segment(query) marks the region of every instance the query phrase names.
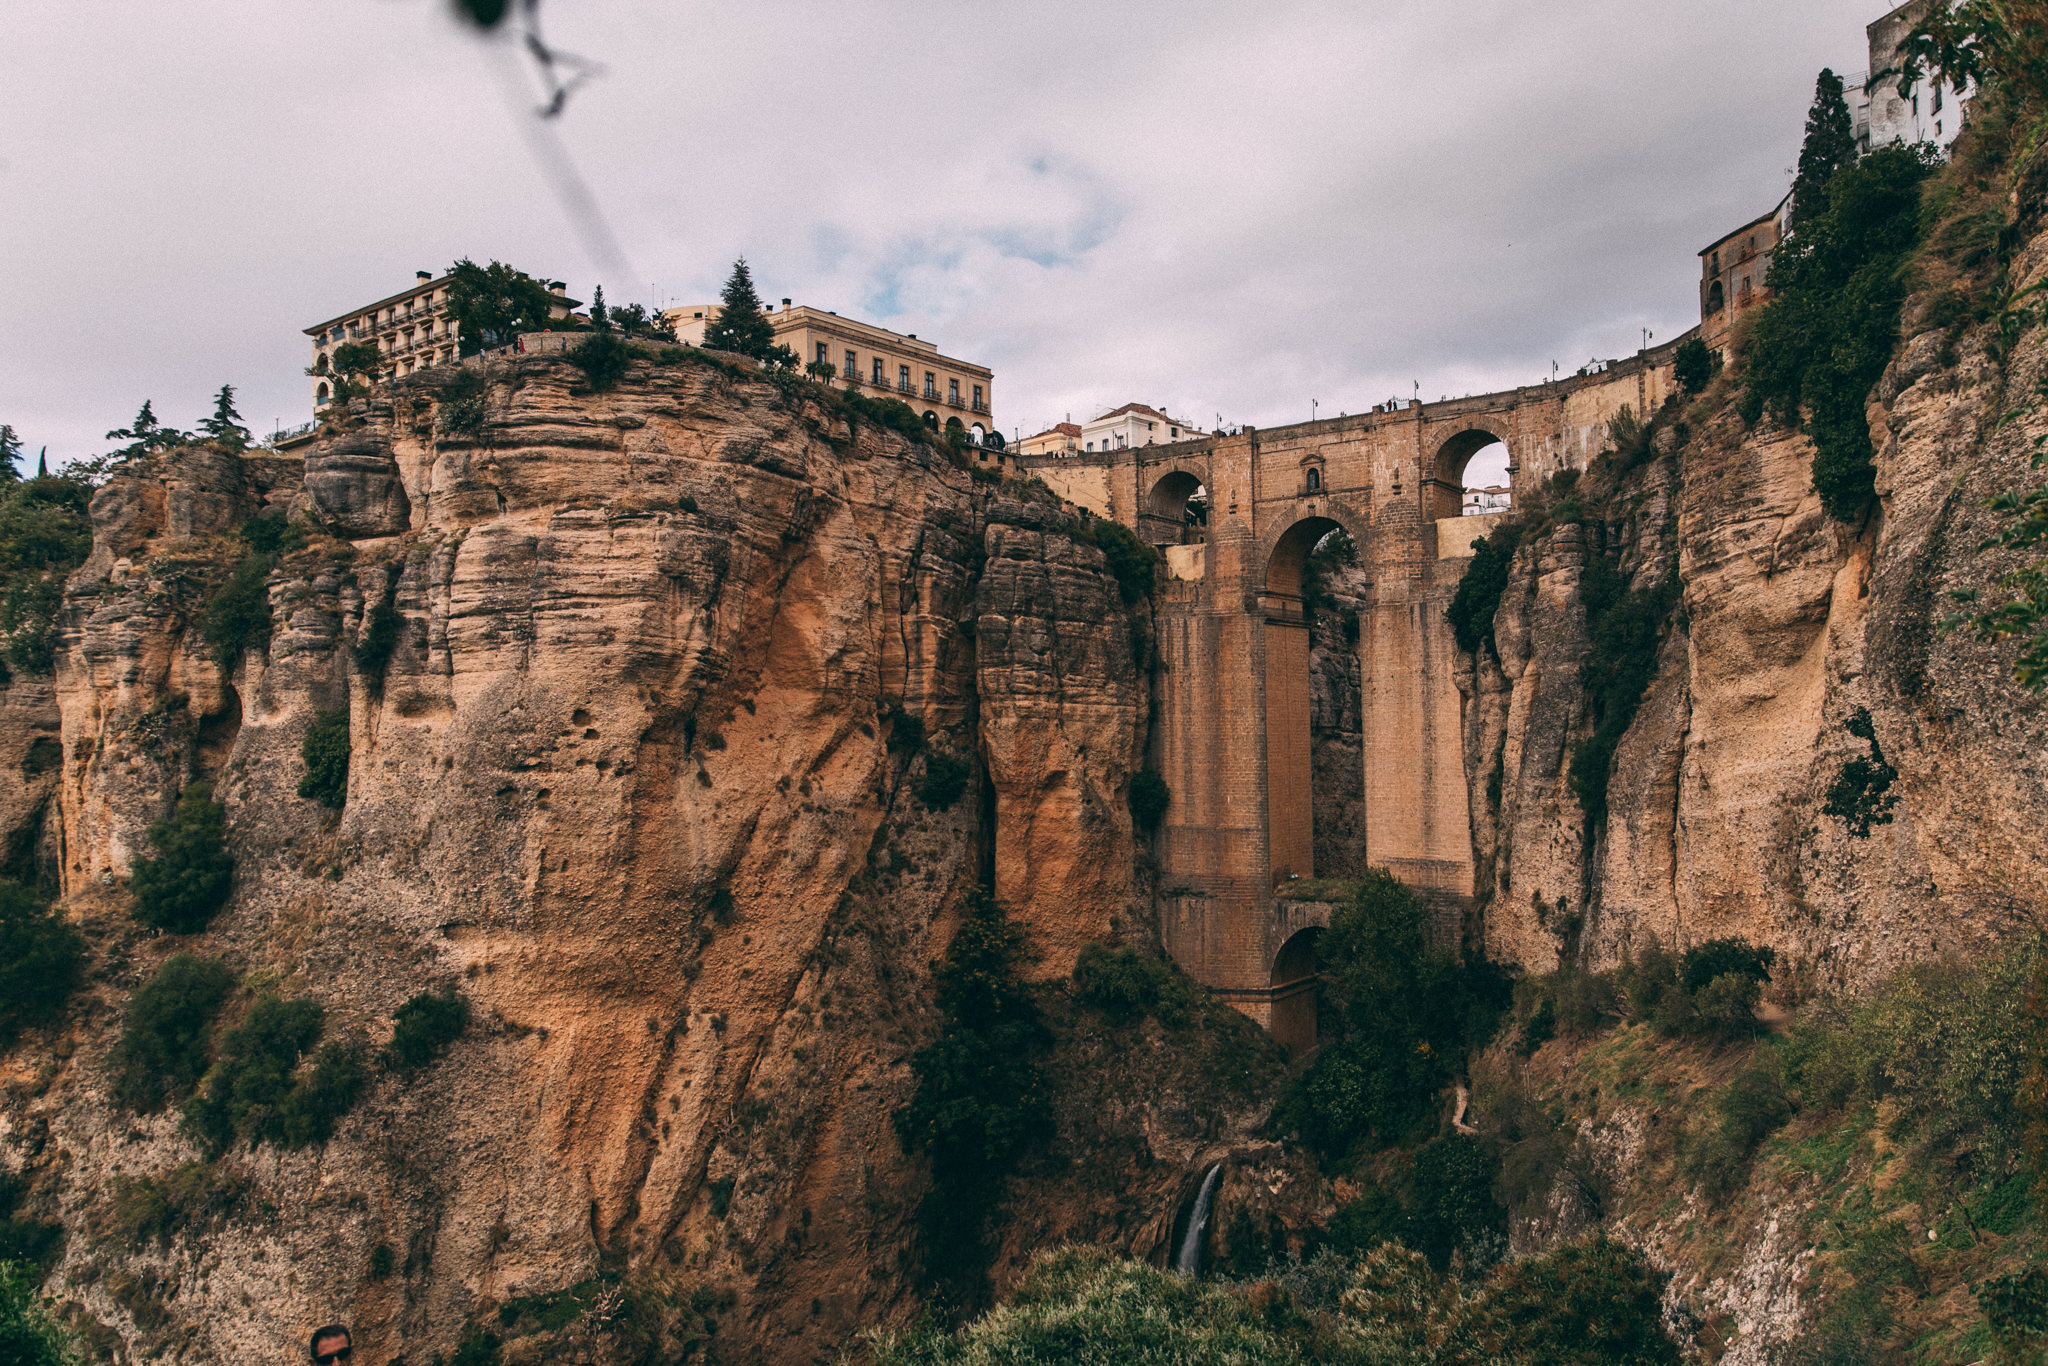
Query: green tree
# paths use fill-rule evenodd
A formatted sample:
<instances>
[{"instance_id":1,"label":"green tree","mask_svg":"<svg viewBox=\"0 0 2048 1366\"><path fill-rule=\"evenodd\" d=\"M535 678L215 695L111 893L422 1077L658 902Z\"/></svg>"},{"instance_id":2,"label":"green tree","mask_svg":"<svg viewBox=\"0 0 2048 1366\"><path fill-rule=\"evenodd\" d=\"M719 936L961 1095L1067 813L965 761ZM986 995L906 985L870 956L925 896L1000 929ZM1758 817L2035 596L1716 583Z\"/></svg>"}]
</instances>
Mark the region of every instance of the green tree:
<instances>
[{"instance_id":1,"label":"green tree","mask_svg":"<svg viewBox=\"0 0 2048 1366\"><path fill-rule=\"evenodd\" d=\"M0 1047L12 1042L22 1028L46 1025L55 1019L81 976L84 954L83 940L75 928L31 890L13 881L0 880Z\"/></svg>"},{"instance_id":2,"label":"green tree","mask_svg":"<svg viewBox=\"0 0 2048 1366\"><path fill-rule=\"evenodd\" d=\"M173 956L130 999L124 1011L122 1031L114 1052L116 1098L138 1112L151 1112L190 1093L207 1071L213 1023L238 982L235 972L224 962L182 953Z\"/></svg>"},{"instance_id":3,"label":"green tree","mask_svg":"<svg viewBox=\"0 0 2048 1366\"><path fill-rule=\"evenodd\" d=\"M184 1107L186 1129L217 1158L239 1137L294 1147L326 1140L334 1121L350 1107L363 1079L362 1065L344 1048L330 1043L313 1052L324 1028L324 1011L311 999L286 1000L266 992L255 999L241 1022L220 1039L217 1059L200 1090ZM301 1071L301 1062L312 1053L312 1066Z\"/></svg>"},{"instance_id":4,"label":"green tree","mask_svg":"<svg viewBox=\"0 0 2048 1366\"><path fill-rule=\"evenodd\" d=\"M1857 153L1852 121L1845 99L1843 81L1829 69L1822 69L1817 79L1814 101L1810 109L1792 193L1790 220L1795 233L1804 223L1826 209L1826 185L1838 171L1855 162Z\"/></svg>"},{"instance_id":5,"label":"green tree","mask_svg":"<svg viewBox=\"0 0 2048 1366\"><path fill-rule=\"evenodd\" d=\"M470 1018L469 1002L452 985L439 992L423 992L412 997L394 1013L394 1032L386 1057L392 1066L404 1072L415 1071L431 1063L465 1032Z\"/></svg>"},{"instance_id":6,"label":"green tree","mask_svg":"<svg viewBox=\"0 0 2048 1366\"><path fill-rule=\"evenodd\" d=\"M91 528L87 510L91 489L87 482L67 476L46 476L0 483L0 648L4 648L6 665L31 673L49 673L54 666L57 618L68 573L83 562L91 546ZM0 669L0 686L4 686L5 671Z\"/></svg>"},{"instance_id":7,"label":"green tree","mask_svg":"<svg viewBox=\"0 0 2048 1366\"><path fill-rule=\"evenodd\" d=\"M610 325L608 313L604 300L602 286L598 285L594 289L592 301L588 311L591 325L599 331L607 330Z\"/></svg>"},{"instance_id":8,"label":"green tree","mask_svg":"<svg viewBox=\"0 0 2048 1366\"><path fill-rule=\"evenodd\" d=\"M152 401L145 400L130 427L109 430L106 434L107 440L127 440L130 444L111 454L123 459L143 458L159 450L180 446L190 439L188 433L163 425L154 414Z\"/></svg>"},{"instance_id":9,"label":"green tree","mask_svg":"<svg viewBox=\"0 0 2048 1366\"><path fill-rule=\"evenodd\" d=\"M497 260L482 268L465 257L448 268L449 311L458 329L460 354L467 356L508 344L521 332L548 330L556 300L545 283Z\"/></svg>"},{"instance_id":10,"label":"green tree","mask_svg":"<svg viewBox=\"0 0 2048 1366\"><path fill-rule=\"evenodd\" d=\"M0 1262L0 1361L13 1366L76 1366L84 1360L68 1332L63 1329L39 1293L37 1272L32 1267L16 1262Z\"/></svg>"},{"instance_id":11,"label":"green tree","mask_svg":"<svg viewBox=\"0 0 2048 1366\"><path fill-rule=\"evenodd\" d=\"M251 436L234 404L234 386L224 383L216 395L213 413L197 425L207 438L236 450L248 447Z\"/></svg>"},{"instance_id":12,"label":"green tree","mask_svg":"<svg viewBox=\"0 0 2048 1366\"><path fill-rule=\"evenodd\" d=\"M136 898L135 916L142 924L171 933L186 934L201 932L225 903L231 891L234 861L225 844L226 812L212 799L210 785L200 781L186 788L171 815L151 828L148 841L158 851L155 857L138 857L131 870L130 887Z\"/></svg>"},{"instance_id":13,"label":"green tree","mask_svg":"<svg viewBox=\"0 0 2048 1366\"><path fill-rule=\"evenodd\" d=\"M331 383L331 403L343 406L368 391L382 368L382 354L373 342L353 341L338 345L329 355L326 373ZM322 373L315 366L306 372L310 374Z\"/></svg>"},{"instance_id":14,"label":"green tree","mask_svg":"<svg viewBox=\"0 0 2048 1366\"><path fill-rule=\"evenodd\" d=\"M1921 189L1933 166L1920 150L1896 146L1880 149L1831 177L1825 189L1826 206L1774 252L1769 279L1777 296L1760 313L1742 357L1747 387L1740 410L1752 422L1766 410L1787 427L1803 425L1814 442L1813 486L1828 514L1841 522L1859 522L1874 495L1873 451L1864 404L1895 348L1905 289L1901 271L1918 240Z\"/></svg>"},{"instance_id":15,"label":"green tree","mask_svg":"<svg viewBox=\"0 0 2048 1366\"><path fill-rule=\"evenodd\" d=\"M17 465L22 453L22 444L14 428L7 424L0 424L0 484L18 482L21 477Z\"/></svg>"},{"instance_id":16,"label":"green tree","mask_svg":"<svg viewBox=\"0 0 2048 1366\"><path fill-rule=\"evenodd\" d=\"M1679 345L1674 354L1674 373L1683 391L1689 395L1695 395L1705 390L1711 380L1713 372L1712 354L1700 338L1695 335Z\"/></svg>"},{"instance_id":17,"label":"green tree","mask_svg":"<svg viewBox=\"0 0 2048 1366\"><path fill-rule=\"evenodd\" d=\"M326 807L338 809L345 804L351 747L348 711L344 708L317 713L302 742L302 759L305 770L296 792L299 797L314 800Z\"/></svg>"},{"instance_id":18,"label":"green tree","mask_svg":"<svg viewBox=\"0 0 2048 1366\"><path fill-rule=\"evenodd\" d=\"M702 343L704 347L766 360L774 349L773 330L757 294L746 259L737 260L722 293L720 314L706 328Z\"/></svg>"}]
</instances>

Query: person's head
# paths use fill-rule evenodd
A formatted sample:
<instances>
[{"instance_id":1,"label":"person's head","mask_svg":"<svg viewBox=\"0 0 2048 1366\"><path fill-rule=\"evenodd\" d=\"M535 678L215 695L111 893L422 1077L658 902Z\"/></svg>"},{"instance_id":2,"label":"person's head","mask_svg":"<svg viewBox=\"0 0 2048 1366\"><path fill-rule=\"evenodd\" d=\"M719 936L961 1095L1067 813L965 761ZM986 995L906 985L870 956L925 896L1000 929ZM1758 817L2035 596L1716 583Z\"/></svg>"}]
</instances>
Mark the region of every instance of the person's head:
<instances>
[{"instance_id":1,"label":"person's head","mask_svg":"<svg viewBox=\"0 0 2048 1366\"><path fill-rule=\"evenodd\" d=\"M351 1339L348 1329L341 1325L335 1324L320 1328L313 1333L310 1342L310 1355L317 1366L338 1366L351 1358Z\"/></svg>"}]
</instances>

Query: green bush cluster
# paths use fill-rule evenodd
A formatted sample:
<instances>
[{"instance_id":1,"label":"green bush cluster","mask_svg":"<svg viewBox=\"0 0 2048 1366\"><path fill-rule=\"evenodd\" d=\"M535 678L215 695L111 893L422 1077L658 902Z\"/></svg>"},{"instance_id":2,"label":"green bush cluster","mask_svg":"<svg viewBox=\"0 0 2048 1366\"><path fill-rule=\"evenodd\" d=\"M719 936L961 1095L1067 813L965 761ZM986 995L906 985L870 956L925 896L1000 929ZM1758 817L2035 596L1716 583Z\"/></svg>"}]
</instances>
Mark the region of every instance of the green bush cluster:
<instances>
[{"instance_id":1,"label":"green bush cluster","mask_svg":"<svg viewBox=\"0 0 2048 1366\"><path fill-rule=\"evenodd\" d=\"M1814 442L1813 486L1829 516L1846 523L1860 520L1874 495L1874 463L1864 403L1896 346L1905 289L1902 270L1919 237L1922 189L1935 164L1919 148L1884 147L1834 173L1825 184L1825 208L1803 218L1798 230L1774 252L1768 281L1777 296L1760 311L1741 357L1746 388L1739 411L1751 423L1767 412L1787 427L1803 425Z\"/></svg>"},{"instance_id":2,"label":"green bush cluster","mask_svg":"<svg viewBox=\"0 0 2048 1366\"><path fill-rule=\"evenodd\" d=\"M457 367L446 371L437 396L436 420L444 433L474 437L481 432L488 415L488 385L481 373L469 367Z\"/></svg>"},{"instance_id":3,"label":"green bush cluster","mask_svg":"<svg viewBox=\"0 0 2048 1366\"><path fill-rule=\"evenodd\" d=\"M972 773L972 765L968 760L940 750L928 749L924 754L925 771L915 791L919 799L928 809L939 810L951 808L965 792Z\"/></svg>"},{"instance_id":4,"label":"green bush cluster","mask_svg":"<svg viewBox=\"0 0 2048 1366\"><path fill-rule=\"evenodd\" d=\"M1696 395L1704 391L1711 381L1716 367L1714 357L1700 337L1694 336L1681 343L1674 353L1674 375L1685 394Z\"/></svg>"},{"instance_id":5,"label":"green bush cluster","mask_svg":"<svg viewBox=\"0 0 2048 1366\"><path fill-rule=\"evenodd\" d=\"M0 471L0 648L7 666L29 673L47 674L55 667L56 620L65 579L86 557L91 547L91 525L87 507L92 488L83 480L58 475L18 480L10 459ZM5 682L5 670L0 668L0 682Z\"/></svg>"},{"instance_id":6,"label":"green bush cluster","mask_svg":"<svg viewBox=\"0 0 2048 1366\"><path fill-rule=\"evenodd\" d=\"M1136 827L1142 832L1149 834L1156 829L1170 806L1171 798L1170 790L1163 777L1155 769L1145 768L1133 774L1129 784L1128 802Z\"/></svg>"},{"instance_id":7,"label":"green bush cluster","mask_svg":"<svg viewBox=\"0 0 2048 1366\"><path fill-rule=\"evenodd\" d=\"M417 1071L435 1060L467 1030L470 1017L469 1002L451 985L439 991L418 993L394 1013L395 1028L388 1054L390 1064L403 1072Z\"/></svg>"},{"instance_id":8,"label":"green bush cluster","mask_svg":"<svg viewBox=\"0 0 2048 1366\"><path fill-rule=\"evenodd\" d=\"M210 785L200 781L186 788L171 815L150 828L149 841L157 854L136 858L131 870L130 888L136 898L135 917L144 925L171 933L186 934L202 932L229 897L235 863L226 846L226 813L212 798Z\"/></svg>"},{"instance_id":9,"label":"green bush cluster","mask_svg":"<svg viewBox=\"0 0 2048 1366\"><path fill-rule=\"evenodd\" d=\"M932 1184L921 1211L927 1269L968 1298L979 1298L979 1272L986 1259L982 1230L1010 1168L1051 1130L1051 1107L1036 1056L1049 1037L1038 1007L1020 974L1032 955L1025 932L995 899L977 893L932 977L942 1020L938 1036L911 1059L916 1092L894 1121L905 1150L924 1153L931 1162Z\"/></svg>"},{"instance_id":10,"label":"green bush cluster","mask_svg":"<svg viewBox=\"0 0 2048 1366\"><path fill-rule=\"evenodd\" d=\"M1581 668L1581 682L1587 693L1594 731L1575 746L1569 770L1574 791L1589 822L1603 822L1615 750L1627 732L1655 675L1663 628L1681 594L1675 570L1648 588L1630 588L1617 567L1604 557L1592 557L1580 579L1580 595L1588 617L1590 648Z\"/></svg>"},{"instance_id":11,"label":"green bush cluster","mask_svg":"<svg viewBox=\"0 0 2048 1366\"><path fill-rule=\"evenodd\" d=\"M610 330L601 330L592 333L569 352L569 359L584 375L589 388L597 393L609 390L625 377L633 357L633 349L618 333Z\"/></svg>"},{"instance_id":12,"label":"green bush cluster","mask_svg":"<svg viewBox=\"0 0 2048 1366\"><path fill-rule=\"evenodd\" d=\"M1497 526L1492 534L1472 540L1473 560L1459 584L1446 613L1460 649L1476 655L1483 643L1499 652L1494 637L1494 623L1516 550L1522 538L1523 526L1512 519Z\"/></svg>"},{"instance_id":13,"label":"green bush cluster","mask_svg":"<svg viewBox=\"0 0 2048 1366\"><path fill-rule=\"evenodd\" d=\"M350 718L346 708L317 713L302 742L301 755L305 770L297 789L297 795L333 809L340 809L346 801L350 751Z\"/></svg>"},{"instance_id":14,"label":"green bush cluster","mask_svg":"<svg viewBox=\"0 0 2048 1366\"><path fill-rule=\"evenodd\" d=\"M1693 1035L1731 1041L1752 1036L1757 1028L1755 1009L1776 957L1774 950L1735 938L1707 941L1677 956L1652 941L1642 953L1627 956L1614 976L1634 1018L1650 1024L1666 1035Z\"/></svg>"},{"instance_id":15,"label":"green bush cluster","mask_svg":"<svg viewBox=\"0 0 2048 1366\"><path fill-rule=\"evenodd\" d=\"M267 646L272 626L268 580L281 557L305 546L306 528L276 513L258 516L244 523L238 534L246 549L226 579L203 603L196 618L200 635L211 647L212 658L224 668L231 668L245 650Z\"/></svg>"},{"instance_id":16,"label":"green bush cluster","mask_svg":"<svg viewBox=\"0 0 2048 1366\"><path fill-rule=\"evenodd\" d=\"M1389 1241L1423 1254L1436 1271L1448 1270L1454 1254L1463 1252L1466 1271L1480 1270L1505 1243L1506 1213L1495 1199L1494 1188L1500 1174L1500 1160L1486 1145L1466 1135L1452 1134L1435 1138L1418 1149L1400 1180L1367 1186L1361 1195L1341 1208L1320 1235L1325 1246L1347 1254L1362 1255Z\"/></svg>"},{"instance_id":17,"label":"green bush cluster","mask_svg":"<svg viewBox=\"0 0 2048 1366\"><path fill-rule=\"evenodd\" d=\"M1827 791L1822 814L1841 820L1851 838L1867 838L1872 827L1891 823L1899 795L1891 790L1898 773L1885 759L1868 709L1858 706L1845 723L1845 729L1868 744L1868 754L1847 761Z\"/></svg>"},{"instance_id":18,"label":"green bush cluster","mask_svg":"<svg viewBox=\"0 0 2048 1366\"><path fill-rule=\"evenodd\" d=\"M84 942L80 934L38 894L16 882L0 879L0 1048L12 1043L21 1030L54 1023L83 973Z\"/></svg>"},{"instance_id":19,"label":"green bush cluster","mask_svg":"<svg viewBox=\"0 0 2048 1366\"><path fill-rule=\"evenodd\" d=\"M315 1048L323 1029L324 1011L311 999L286 1000L266 991L255 998L241 1022L219 1039L215 1060L197 1093L184 1107L186 1129L216 1158L236 1140L266 1141L293 1148L326 1141L334 1124L350 1107L363 1080L362 1064L347 1048L331 1043ZM299 1063L310 1054L313 1066L302 1071Z\"/></svg>"},{"instance_id":20,"label":"green bush cluster","mask_svg":"<svg viewBox=\"0 0 2048 1366\"><path fill-rule=\"evenodd\" d=\"M132 1110L147 1112L186 1098L207 1071L213 1024L238 983L237 974L223 962L180 953L167 960L152 978L134 993L124 1010L123 1027L114 1052L116 1098Z\"/></svg>"},{"instance_id":21,"label":"green bush cluster","mask_svg":"<svg viewBox=\"0 0 2048 1366\"><path fill-rule=\"evenodd\" d=\"M1112 948L1101 944L1088 944L1079 953L1073 975L1076 999L1105 1013L1114 1021L1125 1022L1150 1014L1171 1028L1187 1024L1194 998L1187 979L1171 962L1142 955L1127 947Z\"/></svg>"},{"instance_id":22,"label":"green bush cluster","mask_svg":"<svg viewBox=\"0 0 2048 1366\"><path fill-rule=\"evenodd\" d=\"M110 1188L110 1225L137 1250L151 1244L167 1248L178 1235L208 1229L234 1213L247 1195L247 1182L208 1163L187 1161L159 1174L134 1178L116 1177Z\"/></svg>"},{"instance_id":23,"label":"green bush cluster","mask_svg":"<svg viewBox=\"0 0 2048 1366\"><path fill-rule=\"evenodd\" d=\"M59 1323L48 1302L39 1293L40 1276L34 1267L18 1262L0 1261L0 1360L12 1366L77 1366L86 1359L70 1333Z\"/></svg>"},{"instance_id":24,"label":"green bush cluster","mask_svg":"<svg viewBox=\"0 0 2048 1366\"><path fill-rule=\"evenodd\" d=\"M1490 1038L1509 1001L1510 985L1504 972L1482 959L1466 963L1428 943L1428 911L1417 895L1382 868L1371 868L1358 883L1350 902L1338 908L1318 945L1332 1000L1346 1034L1324 1050L1278 1104L1275 1122L1331 1161L1408 1138L1430 1121L1437 1093L1461 1067L1467 1051Z\"/></svg>"},{"instance_id":25,"label":"green bush cluster","mask_svg":"<svg viewBox=\"0 0 2048 1366\"><path fill-rule=\"evenodd\" d=\"M1036 1362L1153 1363L1157 1366L1293 1366L1306 1360L1333 1366L1676 1366L1681 1357L1663 1325L1660 1299L1667 1278L1632 1249L1599 1236L1558 1245L1535 1257L1503 1264L1475 1285L1442 1276L1417 1252L1388 1245L1355 1262L1320 1259L1314 1270L1233 1283L1196 1281L1095 1250L1067 1248L1040 1257L1006 1302L955 1332L931 1324L880 1336L873 1342L873 1366L1018 1366Z\"/></svg>"},{"instance_id":26,"label":"green bush cluster","mask_svg":"<svg viewBox=\"0 0 2048 1366\"><path fill-rule=\"evenodd\" d=\"M1127 606L1134 606L1150 596L1154 588L1156 567L1164 561L1161 553L1119 522L1099 517L1083 517L1067 523L1063 530L1075 540L1095 547L1103 553L1107 565L1117 581L1120 595Z\"/></svg>"},{"instance_id":27,"label":"green bush cluster","mask_svg":"<svg viewBox=\"0 0 2048 1366\"><path fill-rule=\"evenodd\" d=\"M403 636L404 618L395 603L395 592L387 591L370 611L360 637L353 649L353 656L359 673L367 683L372 695L381 695L384 679L390 661Z\"/></svg>"},{"instance_id":28,"label":"green bush cluster","mask_svg":"<svg viewBox=\"0 0 2048 1366\"><path fill-rule=\"evenodd\" d=\"M20 1206L27 1187L22 1177L0 1170L0 1263L16 1263L43 1270L51 1265L63 1242L64 1232L61 1224L22 1213Z\"/></svg>"}]
</instances>

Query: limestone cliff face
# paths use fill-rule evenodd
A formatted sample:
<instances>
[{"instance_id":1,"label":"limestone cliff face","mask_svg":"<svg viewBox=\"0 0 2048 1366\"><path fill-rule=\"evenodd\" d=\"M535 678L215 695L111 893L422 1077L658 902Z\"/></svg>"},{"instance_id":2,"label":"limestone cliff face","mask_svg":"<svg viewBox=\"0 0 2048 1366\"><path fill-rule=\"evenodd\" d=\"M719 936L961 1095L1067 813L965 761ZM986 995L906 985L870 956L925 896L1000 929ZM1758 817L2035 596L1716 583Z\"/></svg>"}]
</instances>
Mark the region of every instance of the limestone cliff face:
<instances>
[{"instance_id":1,"label":"limestone cliff face","mask_svg":"<svg viewBox=\"0 0 2048 1366\"><path fill-rule=\"evenodd\" d=\"M940 455L743 372L641 361L615 391L591 394L573 366L531 357L489 365L483 421L456 420L427 379L397 383L298 460L189 447L98 492L94 554L71 584L55 684L19 679L0 696L7 764L44 764L0 805L17 850L44 847L94 948L95 973L70 1037L18 1053L0 1141L72 1233L60 1279L111 1340L218 1361L265 1358L317 1320L347 1318L372 1359L445 1351L470 1316L619 1264L738 1296L714 1338L739 1360L804 1360L910 1311L919 1163L903 1157L889 1120L909 1090L908 1056L932 1030L928 969L985 866L1035 938L1045 975L1066 974L1081 944L1138 920L1125 785L1142 748L1146 701L1127 613L1097 551L1064 535L1059 507L975 481ZM160 1246L129 1246L105 1232L118 1180L159 1174L194 1154L172 1115L132 1118L111 1108L107 1060L125 995L179 948L226 957L246 974L326 1007L329 1036L378 1045L397 1005L419 991L458 983L479 1022L446 1060L410 1082L381 1077L324 1148L240 1150L223 1161L249 1194L238 1216ZM229 817L237 889L208 934L179 942L139 931L123 883L154 822L192 778L210 777ZM321 530L270 575L271 638L222 667L194 628L199 604L241 552L232 530L265 508L287 508ZM1182 1179L1164 1164L1144 1182L1047 1216L1054 1236L1138 1237ZM333 813L297 796L302 738L317 712L347 712L352 748L346 806ZM1214 1137L1136 1097L1129 1122L1176 1161ZM384 602L403 626L380 679L359 672L351 648ZM940 754L971 766L965 796L934 810L913 794ZM407 1270L378 1281L366 1269L381 1242Z\"/></svg>"},{"instance_id":2,"label":"limestone cliff face","mask_svg":"<svg viewBox=\"0 0 2048 1366\"><path fill-rule=\"evenodd\" d=\"M1999 366L1978 341L1946 365L1939 331L1912 339L1871 398L1881 505L1863 528L1829 521L1810 488L1811 447L1801 434L1743 424L1717 389L1690 416L1699 424L1682 447L1629 477L1611 524L1560 525L1520 547L1497 620L1498 661L1484 653L1468 680L1467 750L1489 946L1497 954L1541 969L1576 932L1586 962L1603 965L1652 936L1669 946L1734 934L1769 943L1825 981L1855 984L1913 957L1990 949L2048 913L2048 855L2037 835L2048 812L2048 706L2011 681L2009 649L1939 628L1952 590L1986 586L2011 565L1975 549L1994 526L1985 499L2028 480L2028 458L2048 416L2037 410L2001 428L1994 421L2035 391L2048 346L2037 328ZM1578 584L1590 554L1614 553L1636 587L1653 583L1675 565L1683 595L1651 686L1615 757L1604 828L1590 829L1569 784L1570 753L1589 728L1580 671L1590 643ZM1857 707L1869 710L1884 756L1898 771L1894 819L1859 839L1821 809L1844 763L1869 751L1845 726ZM2022 285L2048 271L2048 242L2037 240L2013 268Z\"/></svg>"}]
</instances>

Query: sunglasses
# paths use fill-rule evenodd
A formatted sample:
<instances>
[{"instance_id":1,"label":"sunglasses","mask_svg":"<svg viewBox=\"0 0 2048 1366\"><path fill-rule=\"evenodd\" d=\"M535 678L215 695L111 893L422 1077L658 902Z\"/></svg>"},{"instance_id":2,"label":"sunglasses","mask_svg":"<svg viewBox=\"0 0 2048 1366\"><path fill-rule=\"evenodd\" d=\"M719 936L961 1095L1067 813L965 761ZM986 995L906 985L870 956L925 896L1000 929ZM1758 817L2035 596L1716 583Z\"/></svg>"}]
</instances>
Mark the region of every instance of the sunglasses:
<instances>
[{"instance_id":1,"label":"sunglasses","mask_svg":"<svg viewBox=\"0 0 2048 1366\"><path fill-rule=\"evenodd\" d=\"M334 1351L315 1355L313 1359L317 1366L335 1366L335 1364L349 1360L352 1354L352 1347L345 1346Z\"/></svg>"}]
</instances>

